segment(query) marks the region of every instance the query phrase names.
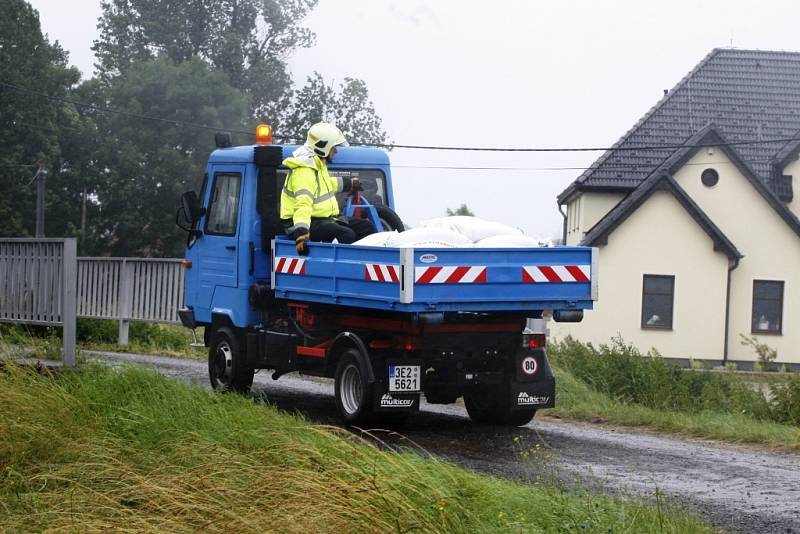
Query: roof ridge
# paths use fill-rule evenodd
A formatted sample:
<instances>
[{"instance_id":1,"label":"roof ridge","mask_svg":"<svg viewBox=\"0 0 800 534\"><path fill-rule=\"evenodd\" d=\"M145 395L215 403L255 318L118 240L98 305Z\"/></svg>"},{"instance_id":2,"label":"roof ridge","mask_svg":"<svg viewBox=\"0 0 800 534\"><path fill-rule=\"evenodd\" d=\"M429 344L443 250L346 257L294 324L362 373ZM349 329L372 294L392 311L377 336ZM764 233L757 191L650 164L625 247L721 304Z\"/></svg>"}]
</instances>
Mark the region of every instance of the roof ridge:
<instances>
[{"instance_id":1,"label":"roof ridge","mask_svg":"<svg viewBox=\"0 0 800 534\"><path fill-rule=\"evenodd\" d=\"M726 47L716 47L714 50L716 51L735 52L758 53L768 55L788 54L800 56L800 50L775 50L752 48L741 48L733 46Z\"/></svg>"}]
</instances>

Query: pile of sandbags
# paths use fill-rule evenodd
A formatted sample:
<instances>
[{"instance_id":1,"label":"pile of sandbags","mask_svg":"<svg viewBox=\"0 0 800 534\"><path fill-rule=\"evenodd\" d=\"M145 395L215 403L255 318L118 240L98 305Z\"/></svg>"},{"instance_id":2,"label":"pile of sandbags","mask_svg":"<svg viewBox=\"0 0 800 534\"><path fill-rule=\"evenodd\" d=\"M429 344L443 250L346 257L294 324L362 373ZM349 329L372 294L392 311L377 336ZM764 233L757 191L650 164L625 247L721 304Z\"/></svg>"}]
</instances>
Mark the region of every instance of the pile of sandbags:
<instances>
[{"instance_id":1,"label":"pile of sandbags","mask_svg":"<svg viewBox=\"0 0 800 534\"><path fill-rule=\"evenodd\" d=\"M521 230L507 225L470 216L452 216L422 221L419 227L402 232L380 232L366 237L354 243L354 245L404 248L467 248L471 247L490 248L526 248L542 246L537 240L524 235Z\"/></svg>"}]
</instances>

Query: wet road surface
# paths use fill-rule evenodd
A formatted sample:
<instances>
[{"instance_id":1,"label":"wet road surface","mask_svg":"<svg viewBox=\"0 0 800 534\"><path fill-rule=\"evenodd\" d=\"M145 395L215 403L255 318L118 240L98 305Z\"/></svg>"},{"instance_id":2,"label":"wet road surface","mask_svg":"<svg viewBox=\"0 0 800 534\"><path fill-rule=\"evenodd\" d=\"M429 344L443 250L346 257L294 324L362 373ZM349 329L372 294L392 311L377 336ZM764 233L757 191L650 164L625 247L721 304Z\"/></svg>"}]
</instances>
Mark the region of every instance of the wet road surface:
<instances>
[{"instance_id":1,"label":"wet road surface","mask_svg":"<svg viewBox=\"0 0 800 534\"><path fill-rule=\"evenodd\" d=\"M429 405L423 402L421 410L402 430L403 438L393 435L380 436L392 445L417 448L477 471L524 481L540 480L570 486L576 483L614 494L653 497L656 491L674 498L676 502L696 510L703 518L725 530L733 532L800 533L800 455L763 452L754 449L686 439L677 439L654 434L537 417L527 427L513 428L474 425L469 419L462 405ZM261 371L255 378L252 394L287 412L299 412L312 421L327 424L339 424L333 400L333 386L331 381L288 375L273 382L269 372ZM84 351L84 355L114 364L131 363L154 367L164 375L208 387L206 363L194 360Z\"/></svg>"}]
</instances>

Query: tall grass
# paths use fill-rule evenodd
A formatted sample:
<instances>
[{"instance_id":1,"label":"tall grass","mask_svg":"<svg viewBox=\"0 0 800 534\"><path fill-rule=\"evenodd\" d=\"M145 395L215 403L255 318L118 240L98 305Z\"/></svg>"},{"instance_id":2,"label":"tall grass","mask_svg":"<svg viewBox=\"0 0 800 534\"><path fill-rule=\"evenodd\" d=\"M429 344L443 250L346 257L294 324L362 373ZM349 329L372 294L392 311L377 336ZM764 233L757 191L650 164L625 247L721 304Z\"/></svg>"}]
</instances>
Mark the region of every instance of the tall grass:
<instances>
[{"instance_id":1,"label":"tall grass","mask_svg":"<svg viewBox=\"0 0 800 534\"><path fill-rule=\"evenodd\" d=\"M118 372L96 366L48 377L8 364L0 374L0 517L0 531L92 531L381 532L651 532L663 522L663 532L708 532L712 531L681 512L545 485L526 486L469 472L418 454L383 451L341 430L316 426L240 396L217 394L169 380L148 371L129 369Z\"/></svg>"},{"instance_id":2,"label":"tall grass","mask_svg":"<svg viewBox=\"0 0 800 534\"><path fill-rule=\"evenodd\" d=\"M158 324L138 322L131 322L129 326L129 343L125 346L118 345L119 321L94 319L78 319L76 330L76 340L80 348L86 349L120 351L197 358L205 358L206 350L193 348L189 345L193 340L190 331L182 326L170 324ZM62 336L61 327L51 326L0 324L0 343L5 340L7 346L23 346L34 355L57 360L61 358ZM198 339L202 341L202 329L198 330Z\"/></svg>"},{"instance_id":3,"label":"tall grass","mask_svg":"<svg viewBox=\"0 0 800 534\"><path fill-rule=\"evenodd\" d=\"M644 355L634 347L617 339L610 344L597 347L568 338L559 343L552 343L548 348L557 376L557 408L549 413L574 418L605 421L618 424L651 426L661 430L739 442L763 443L800 450L800 378L796 377L771 385L773 394L768 399L763 392L747 385L735 373L716 373L708 371L687 371L670 365L656 354Z\"/></svg>"}]
</instances>

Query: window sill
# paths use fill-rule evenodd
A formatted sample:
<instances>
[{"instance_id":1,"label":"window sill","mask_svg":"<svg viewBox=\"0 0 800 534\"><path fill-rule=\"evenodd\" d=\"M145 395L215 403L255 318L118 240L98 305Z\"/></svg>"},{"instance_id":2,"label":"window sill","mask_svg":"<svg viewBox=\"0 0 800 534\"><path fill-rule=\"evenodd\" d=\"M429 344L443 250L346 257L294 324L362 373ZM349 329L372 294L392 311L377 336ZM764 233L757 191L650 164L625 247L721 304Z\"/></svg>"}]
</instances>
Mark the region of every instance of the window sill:
<instances>
[{"instance_id":1,"label":"window sill","mask_svg":"<svg viewBox=\"0 0 800 534\"><path fill-rule=\"evenodd\" d=\"M751 334L756 335L765 335L778 336L782 336L782 331L778 330L751 330Z\"/></svg>"},{"instance_id":2,"label":"window sill","mask_svg":"<svg viewBox=\"0 0 800 534\"><path fill-rule=\"evenodd\" d=\"M667 326L647 325L641 325L641 329L646 330L670 331L674 330L673 329L672 326Z\"/></svg>"}]
</instances>

